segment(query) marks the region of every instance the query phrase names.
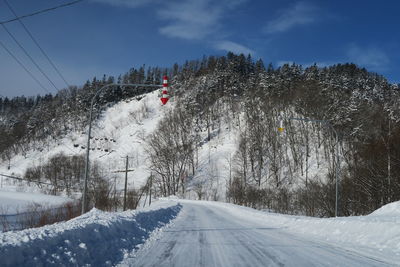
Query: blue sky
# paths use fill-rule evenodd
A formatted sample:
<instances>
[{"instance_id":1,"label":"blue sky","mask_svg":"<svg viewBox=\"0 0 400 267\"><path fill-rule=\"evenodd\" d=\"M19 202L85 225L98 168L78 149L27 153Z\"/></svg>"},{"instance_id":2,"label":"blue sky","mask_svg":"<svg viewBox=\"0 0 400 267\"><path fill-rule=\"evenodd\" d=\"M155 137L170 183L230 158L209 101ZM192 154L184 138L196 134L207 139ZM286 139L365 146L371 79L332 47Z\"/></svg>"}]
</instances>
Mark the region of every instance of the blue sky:
<instances>
[{"instance_id":1,"label":"blue sky","mask_svg":"<svg viewBox=\"0 0 400 267\"><path fill-rule=\"evenodd\" d=\"M291 61L305 66L315 63L324 66L346 62L351 62L383 75L393 82L400 83L400 34L398 34L400 2L395 0L380 1L364 0L345 1L341 0L330 1L248 0L87 0L76 5L22 19L25 24L62 73L69 84L80 85L94 76L123 74L132 67L138 67L142 65L168 67L175 63L182 63L186 60L199 59L206 55L224 55L228 52L251 54L255 59L262 58L266 64L271 62L276 66ZM0 39L32 72L46 89L41 88L0 46L0 95L8 96L44 94L66 86L30 39L17 21L5 25L37 62L56 86L56 89L41 74L0 26ZM22 15L71 1L69 0L8 0L18 15ZM0 21L14 18L4 2L0 0Z\"/></svg>"}]
</instances>

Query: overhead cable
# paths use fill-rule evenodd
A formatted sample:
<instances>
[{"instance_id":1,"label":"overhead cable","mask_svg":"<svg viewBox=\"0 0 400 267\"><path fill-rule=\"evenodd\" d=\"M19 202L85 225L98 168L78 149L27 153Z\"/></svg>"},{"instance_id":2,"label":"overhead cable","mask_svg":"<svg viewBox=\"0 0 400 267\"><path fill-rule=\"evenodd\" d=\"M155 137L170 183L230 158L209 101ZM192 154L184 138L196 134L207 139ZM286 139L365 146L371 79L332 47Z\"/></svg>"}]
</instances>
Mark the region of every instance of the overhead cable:
<instances>
[{"instance_id":1,"label":"overhead cable","mask_svg":"<svg viewBox=\"0 0 400 267\"><path fill-rule=\"evenodd\" d=\"M40 87L48 93L50 93L41 83L24 65L4 44L0 41L0 47L1 45L11 57L31 76L32 80L33 79L37 82Z\"/></svg>"},{"instance_id":2,"label":"overhead cable","mask_svg":"<svg viewBox=\"0 0 400 267\"><path fill-rule=\"evenodd\" d=\"M56 90L57 92L58 90L58 89L51 79L47 76L47 75L43 70L30 55L26 50L19 42L15 37L8 29L4 24L2 25L4 29L8 34L14 41L25 54L31 61L42 74L52 85Z\"/></svg>"},{"instance_id":3,"label":"overhead cable","mask_svg":"<svg viewBox=\"0 0 400 267\"><path fill-rule=\"evenodd\" d=\"M54 10L60 8L73 5L80 2L85 1L83 0L78 0L71 2L67 3L57 6L45 9L28 14L21 16L20 16L16 18L4 21L0 21L0 24L4 24L8 23L24 18L29 17L43 13Z\"/></svg>"},{"instance_id":4,"label":"overhead cable","mask_svg":"<svg viewBox=\"0 0 400 267\"><path fill-rule=\"evenodd\" d=\"M51 65L68 87L70 86L69 84L59 70L52 61L42 47L41 47L32 34L25 25L8 2L9 1L5 0L4 1L10 10L14 15L24 29L42 53Z\"/></svg>"}]
</instances>

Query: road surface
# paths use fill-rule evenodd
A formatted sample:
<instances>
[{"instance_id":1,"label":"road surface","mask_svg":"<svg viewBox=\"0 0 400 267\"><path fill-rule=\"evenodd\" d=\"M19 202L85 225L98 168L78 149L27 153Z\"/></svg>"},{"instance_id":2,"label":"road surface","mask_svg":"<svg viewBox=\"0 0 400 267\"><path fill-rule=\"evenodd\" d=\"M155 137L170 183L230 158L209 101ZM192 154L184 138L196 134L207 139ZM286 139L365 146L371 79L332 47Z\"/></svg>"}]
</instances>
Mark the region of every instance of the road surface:
<instances>
[{"instance_id":1,"label":"road surface","mask_svg":"<svg viewBox=\"0 0 400 267\"><path fill-rule=\"evenodd\" d=\"M360 254L331 245L291 234L280 228L268 228L250 219L239 219L226 211L221 207L211 205L188 203L183 203L183 209L173 225L165 231L157 241L149 247L138 251L135 258L127 259L124 264L132 266L175 266L179 267L210 266L308 266L392 266L372 257Z\"/></svg>"}]
</instances>

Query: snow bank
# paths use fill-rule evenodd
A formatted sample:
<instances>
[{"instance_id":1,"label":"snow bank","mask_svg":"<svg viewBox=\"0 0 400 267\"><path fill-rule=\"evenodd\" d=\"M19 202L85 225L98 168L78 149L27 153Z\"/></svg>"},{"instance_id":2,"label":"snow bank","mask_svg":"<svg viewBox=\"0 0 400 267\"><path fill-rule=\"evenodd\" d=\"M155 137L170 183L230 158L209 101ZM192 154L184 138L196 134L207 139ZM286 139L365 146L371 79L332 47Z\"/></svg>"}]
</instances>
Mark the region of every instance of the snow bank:
<instances>
[{"instance_id":1,"label":"snow bank","mask_svg":"<svg viewBox=\"0 0 400 267\"><path fill-rule=\"evenodd\" d=\"M399 220L400 222L400 201L395 202L391 203L390 203L380 208L369 215L370 217L373 216L377 216L384 217L382 216L389 217L397 217Z\"/></svg>"},{"instance_id":2,"label":"snow bank","mask_svg":"<svg viewBox=\"0 0 400 267\"><path fill-rule=\"evenodd\" d=\"M164 226L177 216L181 208L179 204L164 201L151 209L140 211L129 211L118 213L103 212L95 209L70 221L42 227L15 232L0 233L0 266L43 266L47 265L102 266L110 266L116 264L146 241L152 232Z\"/></svg>"}]
</instances>

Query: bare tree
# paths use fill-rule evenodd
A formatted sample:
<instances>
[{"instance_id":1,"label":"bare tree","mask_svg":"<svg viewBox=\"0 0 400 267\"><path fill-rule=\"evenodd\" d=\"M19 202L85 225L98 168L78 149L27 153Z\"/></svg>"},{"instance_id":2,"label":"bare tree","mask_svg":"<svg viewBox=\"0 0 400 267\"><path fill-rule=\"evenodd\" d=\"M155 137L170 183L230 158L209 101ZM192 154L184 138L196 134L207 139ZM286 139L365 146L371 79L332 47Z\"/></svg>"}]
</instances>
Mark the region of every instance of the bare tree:
<instances>
[{"instance_id":1,"label":"bare tree","mask_svg":"<svg viewBox=\"0 0 400 267\"><path fill-rule=\"evenodd\" d=\"M160 185L160 190L165 195L177 194L178 192L183 193L186 174L190 171L190 164L193 160L194 155L195 135L192 133L193 129L193 124L192 120L178 104L175 110L166 115L163 121L160 122L157 129L149 138L147 145L147 150L152 166L152 170L159 178L158 184Z\"/></svg>"}]
</instances>

